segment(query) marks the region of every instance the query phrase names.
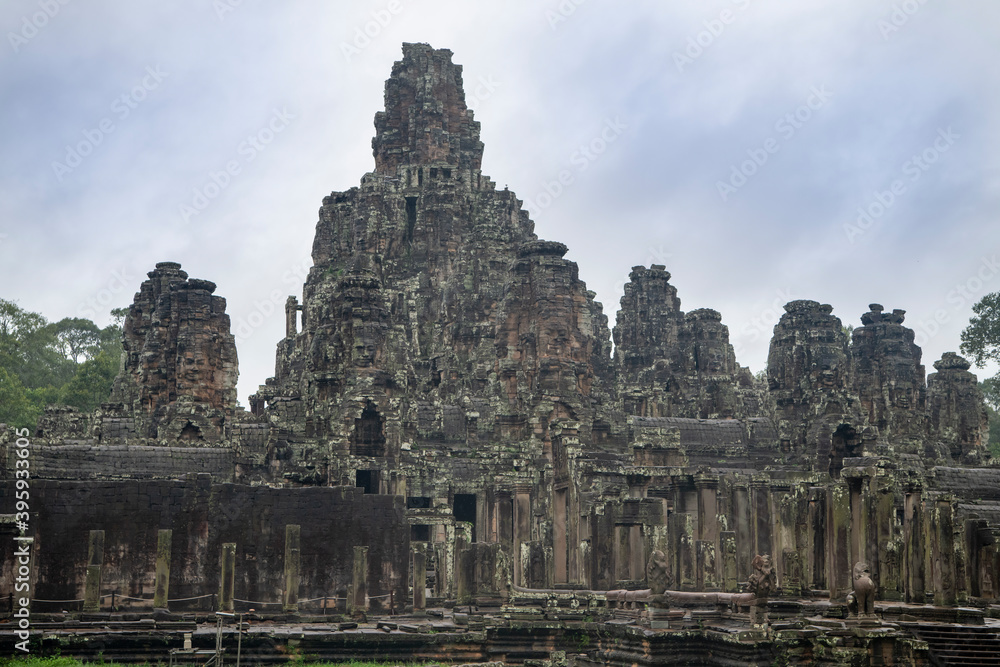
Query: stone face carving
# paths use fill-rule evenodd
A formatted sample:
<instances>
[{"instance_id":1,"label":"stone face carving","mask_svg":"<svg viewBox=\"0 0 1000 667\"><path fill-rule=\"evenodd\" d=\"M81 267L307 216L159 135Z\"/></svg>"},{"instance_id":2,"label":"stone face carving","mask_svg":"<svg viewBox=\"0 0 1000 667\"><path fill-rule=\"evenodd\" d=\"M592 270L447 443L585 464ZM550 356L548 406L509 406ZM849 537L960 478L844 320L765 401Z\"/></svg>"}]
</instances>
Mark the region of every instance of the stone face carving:
<instances>
[{"instance_id":1,"label":"stone face carving","mask_svg":"<svg viewBox=\"0 0 1000 667\"><path fill-rule=\"evenodd\" d=\"M854 565L852 576L853 586L853 591L848 597L848 609L854 616L874 616L874 602L876 594L876 587L871 577L871 570L867 563L859 562Z\"/></svg>"},{"instance_id":2,"label":"stone face carving","mask_svg":"<svg viewBox=\"0 0 1000 667\"><path fill-rule=\"evenodd\" d=\"M676 288L669 284L670 273L660 264L647 269L641 266L633 267L621 301L614 333L615 347L615 368L626 414L651 417L722 418L758 416L758 401L747 402L744 397L744 381L749 371L738 366L727 328L718 312L710 309L699 309L686 314L681 311Z\"/></svg>"},{"instance_id":3,"label":"stone face carving","mask_svg":"<svg viewBox=\"0 0 1000 667\"><path fill-rule=\"evenodd\" d=\"M947 352L933 365L936 371L927 378L928 409L931 434L938 446L956 462L976 464L987 455L985 444L988 439L988 416L976 376L969 371L970 363L962 357L952 352Z\"/></svg>"},{"instance_id":4,"label":"stone face carving","mask_svg":"<svg viewBox=\"0 0 1000 667\"><path fill-rule=\"evenodd\" d=\"M224 438L226 425L232 421L235 410L238 367L236 349L224 298L214 295L216 285L206 280L190 279L176 262L160 262L142 285L126 315L123 328L124 364L114 384L111 400L127 407L135 418L137 434L168 444L197 445L217 443Z\"/></svg>"}]
</instances>

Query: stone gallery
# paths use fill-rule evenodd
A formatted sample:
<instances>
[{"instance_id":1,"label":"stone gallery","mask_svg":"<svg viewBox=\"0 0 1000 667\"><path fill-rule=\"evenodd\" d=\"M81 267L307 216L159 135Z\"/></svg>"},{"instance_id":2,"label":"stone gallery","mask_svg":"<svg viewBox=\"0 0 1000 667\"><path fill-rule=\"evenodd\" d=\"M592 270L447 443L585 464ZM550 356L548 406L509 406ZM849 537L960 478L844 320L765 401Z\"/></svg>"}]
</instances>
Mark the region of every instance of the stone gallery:
<instances>
[{"instance_id":1,"label":"stone gallery","mask_svg":"<svg viewBox=\"0 0 1000 667\"><path fill-rule=\"evenodd\" d=\"M30 552L31 644L35 652L165 661L193 633L195 646L215 645L215 612L245 613L253 628L225 626L227 660L239 641L244 661L271 662L302 656L550 665L998 664L1000 469L987 466L987 412L969 362L950 352L926 370L901 309L836 316L829 305L803 299L786 304L771 340L765 379L738 364L721 313L706 308L685 312L665 265L633 266L613 328L560 242L537 239L521 200L481 172L483 146L450 51L406 43L385 85L385 109L375 114L374 167L356 187L324 197L313 241L311 269L300 296L288 296L273 376L250 397L248 411L236 406L237 352L224 299L210 280L190 278L177 262L159 262L138 289L124 323L122 366L109 399L93 415L51 406L25 440L4 428L2 511L14 509L21 452L30 451L31 509L27 532L9 515L0 523L3 597L16 627L19 544Z\"/></svg>"}]
</instances>

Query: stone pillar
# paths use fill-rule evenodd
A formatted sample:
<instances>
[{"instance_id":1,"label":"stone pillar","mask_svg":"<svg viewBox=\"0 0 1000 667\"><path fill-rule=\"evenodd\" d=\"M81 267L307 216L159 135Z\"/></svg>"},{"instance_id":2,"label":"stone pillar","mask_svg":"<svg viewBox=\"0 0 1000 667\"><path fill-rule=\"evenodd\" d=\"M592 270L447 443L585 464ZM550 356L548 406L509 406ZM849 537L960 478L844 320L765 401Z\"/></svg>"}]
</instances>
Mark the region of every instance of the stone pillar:
<instances>
[{"instance_id":1,"label":"stone pillar","mask_svg":"<svg viewBox=\"0 0 1000 667\"><path fill-rule=\"evenodd\" d=\"M902 599L902 567L901 546L895 531L895 516L894 495L891 487L886 486L878 489L876 499L876 551L878 558L878 595L884 600L898 601Z\"/></svg>"},{"instance_id":2,"label":"stone pillar","mask_svg":"<svg viewBox=\"0 0 1000 667\"><path fill-rule=\"evenodd\" d=\"M719 591L719 586L716 577L716 558L715 543L707 540L698 540L696 543L696 585L698 590L705 591Z\"/></svg>"},{"instance_id":3,"label":"stone pillar","mask_svg":"<svg viewBox=\"0 0 1000 667\"><path fill-rule=\"evenodd\" d=\"M957 600L953 515L951 497L946 495L939 498L936 503L935 512L937 516L935 536L938 570L935 574L935 589L934 602L940 606L954 606Z\"/></svg>"},{"instance_id":4,"label":"stone pillar","mask_svg":"<svg viewBox=\"0 0 1000 667\"><path fill-rule=\"evenodd\" d=\"M220 567L220 582L219 586L218 605L219 611L228 612L233 612L234 606L235 565L236 555L236 543L223 543L222 548Z\"/></svg>"},{"instance_id":5,"label":"stone pillar","mask_svg":"<svg viewBox=\"0 0 1000 667\"><path fill-rule=\"evenodd\" d=\"M703 569L699 590L718 590L718 578L716 570L716 555L718 551L719 528L718 519L718 493L719 479L717 475L700 474L695 477L695 483L698 495L698 539L710 546L696 546L705 557L699 557L699 566Z\"/></svg>"},{"instance_id":6,"label":"stone pillar","mask_svg":"<svg viewBox=\"0 0 1000 667\"><path fill-rule=\"evenodd\" d=\"M440 598L444 598L448 596L447 576L446 570L448 557L447 545L443 543L435 543L433 546L435 554L435 570L436 574L435 597ZM519 554L515 559L516 564L520 562Z\"/></svg>"},{"instance_id":7,"label":"stone pillar","mask_svg":"<svg viewBox=\"0 0 1000 667\"><path fill-rule=\"evenodd\" d=\"M456 559L456 603L464 605L471 604L473 593L475 586L475 563L473 550L471 546L465 546L458 551Z\"/></svg>"},{"instance_id":8,"label":"stone pillar","mask_svg":"<svg viewBox=\"0 0 1000 667\"><path fill-rule=\"evenodd\" d=\"M923 517L921 494L921 488L915 488L905 495L904 516L904 582L905 602L921 604L926 600L924 594L925 588L924 580L925 576L924 564Z\"/></svg>"},{"instance_id":9,"label":"stone pillar","mask_svg":"<svg viewBox=\"0 0 1000 667\"><path fill-rule=\"evenodd\" d=\"M733 487L733 506L735 517L735 526L737 557L737 581L747 581L749 576L749 566L754 554L752 537L750 504L748 487L744 484L738 484Z\"/></svg>"},{"instance_id":10,"label":"stone pillar","mask_svg":"<svg viewBox=\"0 0 1000 667\"><path fill-rule=\"evenodd\" d=\"M770 500L769 479L753 479L751 486L751 529L753 533L753 549L756 554L760 555L773 553L772 538L772 531L770 511Z\"/></svg>"},{"instance_id":11,"label":"stone pillar","mask_svg":"<svg viewBox=\"0 0 1000 667\"><path fill-rule=\"evenodd\" d=\"M298 599L300 583L300 570L301 564L300 557L300 540L301 532L300 525L288 524L285 531L285 546L284 571L285 587L283 601L283 612L293 614L298 612Z\"/></svg>"},{"instance_id":12,"label":"stone pillar","mask_svg":"<svg viewBox=\"0 0 1000 667\"><path fill-rule=\"evenodd\" d=\"M155 588L153 606L157 609L164 609L168 608L169 590L170 563L172 540L172 531L168 529L160 529L158 533L155 567Z\"/></svg>"},{"instance_id":13,"label":"stone pillar","mask_svg":"<svg viewBox=\"0 0 1000 667\"><path fill-rule=\"evenodd\" d=\"M412 555L413 599L413 608L414 612L424 611L426 604L426 557L423 545L413 547Z\"/></svg>"},{"instance_id":14,"label":"stone pillar","mask_svg":"<svg viewBox=\"0 0 1000 667\"><path fill-rule=\"evenodd\" d=\"M810 588L820 590L827 589L827 540L828 528L827 493L824 487L810 487L807 514L807 527L809 548L807 552L808 564L806 570L808 574L807 582Z\"/></svg>"},{"instance_id":15,"label":"stone pillar","mask_svg":"<svg viewBox=\"0 0 1000 667\"><path fill-rule=\"evenodd\" d=\"M350 599L348 600L349 612L353 614L367 612L367 596L368 546L354 546L353 571L353 575Z\"/></svg>"},{"instance_id":16,"label":"stone pillar","mask_svg":"<svg viewBox=\"0 0 1000 667\"><path fill-rule=\"evenodd\" d=\"M685 513L678 516L680 534L678 544L679 575L678 580L680 590L685 591L695 590L697 584L696 579L694 526L691 514Z\"/></svg>"},{"instance_id":17,"label":"stone pillar","mask_svg":"<svg viewBox=\"0 0 1000 667\"><path fill-rule=\"evenodd\" d=\"M736 533L732 531L725 531L720 533L722 580L722 591L730 593L734 593L738 592L739 581L738 577L737 556Z\"/></svg>"},{"instance_id":18,"label":"stone pillar","mask_svg":"<svg viewBox=\"0 0 1000 667\"><path fill-rule=\"evenodd\" d=\"M531 540L531 504L529 491L516 491L514 506L514 550L515 570L514 574L515 584L524 586L524 577L522 559L520 555L522 551L522 545Z\"/></svg>"},{"instance_id":19,"label":"stone pillar","mask_svg":"<svg viewBox=\"0 0 1000 667\"><path fill-rule=\"evenodd\" d=\"M286 321L286 338L294 337L297 333L297 322L298 302L297 298L293 296L289 296L286 301L285 307Z\"/></svg>"},{"instance_id":20,"label":"stone pillar","mask_svg":"<svg viewBox=\"0 0 1000 667\"><path fill-rule=\"evenodd\" d=\"M83 612L96 612L100 611L101 599L100 594L102 579L103 557L105 532L101 530L90 530L88 541L88 561L86 573Z\"/></svg>"},{"instance_id":21,"label":"stone pillar","mask_svg":"<svg viewBox=\"0 0 1000 667\"><path fill-rule=\"evenodd\" d=\"M843 601L852 587L851 577L853 568L850 558L851 553L850 534L851 511L850 494L847 484L839 483L830 486L827 504L829 509L827 551L826 557L828 568L827 580L831 600Z\"/></svg>"}]
</instances>

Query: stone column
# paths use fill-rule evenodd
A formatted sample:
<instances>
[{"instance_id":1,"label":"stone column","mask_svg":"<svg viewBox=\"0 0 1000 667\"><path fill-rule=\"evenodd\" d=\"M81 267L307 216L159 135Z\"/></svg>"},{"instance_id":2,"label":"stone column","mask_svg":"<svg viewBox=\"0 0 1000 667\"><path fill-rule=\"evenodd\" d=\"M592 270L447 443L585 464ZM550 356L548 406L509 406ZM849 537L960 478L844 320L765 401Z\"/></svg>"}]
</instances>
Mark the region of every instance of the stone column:
<instances>
[{"instance_id":1,"label":"stone column","mask_svg":"<svg viewBox=\"0 0 1000 667\"><path fill-rule=\"evenodd\" d=\"M678 577L679 589L683 591L695 590L697 584L696 575L694 528L692 514L684 513L678 516L679 529L680 533L678 544L679 568Z\"/></svg>"},{"instance_id":2,"label":"stone column","mask_svg":"<svg viewBox=\"0 0 1000 667\"><path fill-rule=\"evenodd\" d=\"M934 603L940 606L954 606L957 600L956 591L956 577L952 497L945 495L937 499L935 510L937 516L935 536L938 571L935 574L935 586Z\"/></svg>"},{"instance_id":3,"label":"stone column","mask_svg":"<svg viewBox=\"0 0 1000 667\"><path fill-rule=\"evenodd\" d=\"M923 525L921 490L918 486L905 495L904 518L904 571L905 581L904 585L905 601L922 605L925 599L924 595L925 587Z\"/></svg>"},{"instance_id":4,"label":"stone column","mask_svg":"<svg viewBox=\"0 0 1000 667\"><path fill-rule=\"evenodd\" d=\"M877 490L876 501L876 519L875 526L876 534L875 547L878 560L878 595L882 600L901 601L902 561L900 545L896 537L894 525L895 508L893 491L891 487L886 486Z\"/></svg>"},{"instance_id":5,"label":"stone column","mask_svg":"<svg viewBox=\"0 0 1000 667\"><path fill-rule=\"evenodd\" d=\"M701 568L702 580L699 586L699 590L718 590L718 578L716 570L716 554L718 550L719 527L718 522L718 492L719 480L718 475L700 474L695 477L695 483L698 495L698 540L707 544L705 546L695 546L704 557L699 557L699 564Z\"/></svg>"},{"instance_id":6,"label":"stone column","mask_svg":"<svg viewBox=\"0 0 1000 667\"><path fill-rule=\"evenodd\" d=\"M813 589L826 589L828 585L827 578L827 542L828 528L827 493L824 487L811 487L807 513L807 525L809 549L807 553L808 563L807 568L808 576L807 583Z\"/></svg>"},{"instance_id":7,"label":"stone column","mask_svg":"<svg viewBox=\"0 0 1000 667\"><path fill-rule=\"evenodd\" d=\"M759 478L753 480L751 484L751 529L753 533L753 546L756 555L773 554L771 517L770 512L770 497L769 480Z\"/></svg>"},{"instance_id":8,"label":"stone column","mask_svg":"<svg viewBox=\"0 0 1000 667\"><path fill-rule=\"evenodd\" d=\"M297 333L297 322L298 302L297 298L293 296L289 296L286 301L285 307L286 321L286 338L294 337Z\"/></svg>"},{"instance_id":9,"label":"stone column","mask_svg":"<svg viewBox=\"0 0 1000 667\"><path fill-rule=\"evenodd\" d=\"M518 490L515 495L514 506L514 535L513 554L515 562L514 578L517 585L524 585L524 577L522 561L520 555L522 551L522 544L531 540L531 504L529 492Z\"/></svg>"},{"instance_id":10,"label":"stone column","mask_svg":"<svg viewBox=\"0 0 1000 667\"><path fill-rule=\"evenodd\" d=\"M424 611L426 604L426 557L423 545L421 545L413 547L412 555L413 599L413 608L414 612Z\"/></svg>"},{"instance_id":11,"label":"stone column","mask_svg":"<svg viewBox=\"0 0 1000 667\"><path fill-rule=\"evenodd\" d=\"M223 543L221 556L220 567L219 599L218 604L219 611L228 612L233 612L234 608L234 596L236 543Z\"/></svg>"},{"instance_id":12,"label":"stone column","mask_svg":"<svg viewBox=\"0 0 1000 667\"><path fill-rule=\"evenodd\" d=\"M367 594L368 546L354 546L353 571L353 575L351 593L348 603L350 613L364 613L367 609Z\"/></svg>"},{"instance_id":13,"label":"stone column","mask_svg":"<svg viewBox=\"0 0 1000 667\"><path fill-rule=\"evenodd\" d=\"M86 573L83 612L96 612L100 610L101 599L100 594L102 579L103 557L105 532L101 530L90 530L88 541L88 561Z\"/></svg>"},{"instance_id":14,"label":"stone column","mask_svg":"<svg viewBox=\"0 0 1000 667\"><path fill-rule=\"evenodd\" d=\"M300 557L300 540L301 532L300 525L288 524L285 531L285 546L284 571L285 587L283 601L283 612L293 614L298 612L298 599L300 584L300 570L301 564Z\"/></svg>"},{"instance_id":15,"label":"stone column","mask_svg":"<svg viewBox=\"0 0 1000 667\"><path fill-rule=\"evenodd\" d=\"M736 533L732 531L725 531L720 533L722 572L722 588L724 592L733 593L739 592L738 587L739 581L738 577L737 556Z\"/></svg>"},{"instance_id":16,"label":"stone column","mask_svg":"<svg viewBox=\"0 0 1000 667\"><path fill-rule=\"evenodd\" d=\"M830 486L827 504L829 510L827 550L826 560L829 568L827 578L831 600L843 601L852 587L851 576L854 564L850 562L851 551L850 536L851 509L850 494L847 484L841 482Z\"/></svg>"},{"instance_id":17,"label":"stone column","mask_svg":"<svg viewBox=\"0 0 1000 667\"><path fill-rule=\"evenodd\" d=\"M748 487L744 484L736 484L733 488L733 506L735 517L735 525L737 556L737 581L746 581L749 576L749 565L754 555L753 532L751 526L750 496Z\"/></svg>"},{"instance_id":18,"label":"stone column","mask_svg":"<svg viewBox=\"0 0 1000 667\"><path fill-rule=\"evenodd\" d=\"M168 529L160 529L158 533L155 568L155 588L153 606L157 609L168 609L169 592L170 563L172 540L172 531Z\"/></svg>"}]
</instances>

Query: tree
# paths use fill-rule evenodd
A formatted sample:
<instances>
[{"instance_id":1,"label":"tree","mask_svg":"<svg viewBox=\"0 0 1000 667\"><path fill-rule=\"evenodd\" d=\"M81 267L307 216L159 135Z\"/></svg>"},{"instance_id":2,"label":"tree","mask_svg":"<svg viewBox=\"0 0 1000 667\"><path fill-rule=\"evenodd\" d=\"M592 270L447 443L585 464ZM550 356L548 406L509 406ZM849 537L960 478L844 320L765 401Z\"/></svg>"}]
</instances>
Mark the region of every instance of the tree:
<instances>
[{"instance_id":1,"label":"tree","mask_svg":"<svg viewBox=\"0 0 1000 667\"><path fill-rule=\"evenodd\" d=\"M115 322L102 329L90 320L79 318L66 318L51 324L41 315L24 310L14 302L0 299L0 421L21 428L32 428L46 405L57 403L66 404L85 412L92 411L108 398L119 367L122 353L122 325L127 309L115 309L112 313Z\"/></svg>"},{"instance_id":2,"label":"tree","mask_svg":"<svg viewBox=\"0 0 1000 667\"><path fill-rule=\"evenodd\" d=\"M55 338L55 344L58 350L68 359L77 363L92 358L100 351L102 340L102 330L93 322L87 319L79 318L65 318L56 323L48 325L49 330Z\"/></svg>"},{"instance_id":3,"label":"tree","mask_svg":"<svg viewBox=\"0 0 1000 667\"><path fill-rule=\"evenodd\" d=\"M971 357L973 363L978 367L982 367L989 361L995 361L1000 362L1000 292L986 295L972 307L974 314L968 326L961 334L961 352Z\"/></svg>"},{"instance_id":4,"label":"tree","mask_svg":"<svg viewBox=\"0 0 1000 667\"><path fill-rule=\"evenodd\" d=\"M30 399L29 393L15 374L0 366L0 423L5 423L15 428L26 428L33 429L41 412L41 408Z\"/></svg>"}]
</instances>

